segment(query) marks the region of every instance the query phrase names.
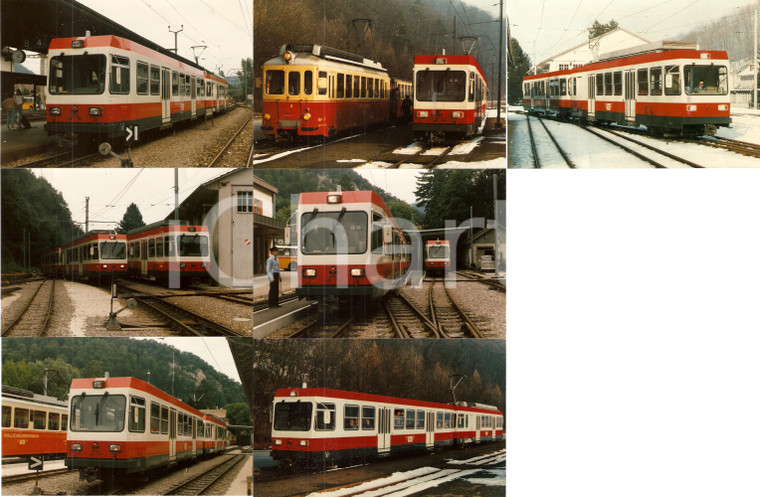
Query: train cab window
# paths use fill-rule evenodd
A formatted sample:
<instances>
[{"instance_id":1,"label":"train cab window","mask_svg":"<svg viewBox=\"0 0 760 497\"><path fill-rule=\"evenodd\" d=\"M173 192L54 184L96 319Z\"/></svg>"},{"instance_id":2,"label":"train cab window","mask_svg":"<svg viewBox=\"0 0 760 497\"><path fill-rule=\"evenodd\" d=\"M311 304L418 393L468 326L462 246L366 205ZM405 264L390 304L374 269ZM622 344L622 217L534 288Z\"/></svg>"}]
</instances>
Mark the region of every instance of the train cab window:
<instances>
[{"instance_id":1,"label":"train cab window","mask_svg":"<svg viewBox=\"0 0 760 497\"><path fill-rule=\"evenodd\" d=\"M444 427L444 413L442 412L437 412L436 415L436 429L443 429Z\"/></svg>"},{"instance_id":2,"label":"train cab window","mask_svg":"<svg viewBox=\"0 0 760 497\"><path fill-rule=\"evenodd\" d=\"M100 247L100 257L103 259L116 259L118 260L125 259L126 255L126 246L125 242L117 241L110 241L106 242L101 242ZM97 253L97 244L96 247L96 255Z\"/></svg>"},{"instance_id":3,"label":"train cab window","mask_svg":"<svg viewBox=\"0 0 760 497\"><path fill-rule=\"evenodd\" d=\"M727 66L703 65L692 64L684 66L684 89L687 94L728 95L727 79Z\"/></svg>"},{"instance_id":4,"label":"train cab window","mask_svg":"<svg viewBox=\"0 0 760 497\"><path fill-rule=\"evenodd\" d=\"M136 432L143 433L145 430L145 399L140 397L131 396L130 402L129 421L128 425L130 432Z\"/></svg>"},{"instance_id":5,"label":"train cab window","mask_svg":"<svg viewBox=\"0 0 760 497\"><path fill-rule=\"evenodd\" d=\"M448 69L444 70L426 70L417 73L416 90L417 100L424 101L461 102L465 100L465 96L467 77L465 71L454 71Z\"/></svg>"},{"instance_id":6,"label":"train cab window","mask_svg":"<svg viewBox=\"0 0 760 497\"><path fill-rule=\"evenodd\" d=\"M614 93L614 95L622 95L622 73L621 71L617 71L613 73Z\"/></svg>"},{"instance_id":7,"label":"train cab window","mask_svg":"<svg viewBox=\"0 0 760 497\"><path fill-rule=\"evenodd\" d=\"M208 236L201 236L197 234L193 235L183 235L185 234L179 236L179 256L189 256L191 257L208 256Z\"/></svg>"},{"instance_id":8,"label":"train cab window","mask_svg":"<svg viewBox=\"0 0 760 497\"><path fill-rule=\"evenodd\" d=\"M608 73L604 73L604 95L608 96L613 95L613 84L612 73L610 72L606 72Z\"/></svg>"},{"instance_id":9,"label":"train cab window","mask_svg":"<svg viewBox=\"0 0 760 497\"><path fill-rule=\"evenodd\" d=\"M344 408L344 430L359 430L359 405L345 405Z\"/></svg>"},{"instance_id":10,"label":"train cab window","mask_svg":"<svg viewBox=\"0 0 760 497\"><path fill-rule=\"evenodd\" d=\"M680 66L670 65L672 66L665 66L665 95L681 95L680 74Z\"/></svg>"},{"instance_id":11,"label":"train cab window","mask_svg":"<svg viewBox=\"0 0 760 497\"><path fill-rule=\"evenodd\" d=\"M301 91L300 86L301 82L300 81L300 73L295 71L288 72L288 94L292 96L299 95Z\"/></svg>"},{"instance_id":12,"label":"train cab window","mask_svg":"<svg viewBox=\"0 0 760 497\"><path fill-rule=\"evenodd\" d=\"M304 76L303 83L303 93L306 95L312 95L313 91L313 71L309 70L305 70L303 76Z\"/></svg>"},{"instance_id":13,"label":"train cab window","mask_svg":"<svg viewBox=\"0 0 760 497\"><path fill-rule=\"evenodd\" d=\"M595 75L596 87L596 96L600 96L604 95L604 91L603 74L600 73Z\"/></svg>"},{"instance_id":14,"label":"train cab window","mask_svg":"<svg viewBox=\"0 0 760 497\"><path fill-rule=\"evenodd\" d=\"M167 434L169 430L169 411L167 406L161 405L161 413L160 434Z\"/></svg>"},{"instance_id":15,"label":"train cab window","mask_svg":"<svg viewBox=\"0 0 760 497\"><path fill-rule=\"evenodd\" d=\"M318 73L317 86L319 95L323 95L327 94L328 83L327 76L327 71L319 71Z\"/></svg>"},{"instance_id":16,"label":"train cab window","mask_svg":"<svg viewBox=\"0 0 760 497\"><path fill-rule=\"evenodd\" d=\"M26 429L29 425L29 409L15 408L14 411L14 418L13 428L21 428Z\"/></svg>"},{"instance_id":17,"label":"train cab window","mask_svg":"<svg viewBox=\"0 0 760 497\"><path fill-rule=\"evenodd\" d=\"M404 429L405 424L404 419L404 409L398 408L394 408L394 429L399 430Z\"/></svg>"},{"instance_id":18,"label":"train cab window","mask_svg":"<svg viewBox=\"0 0 760 497\"><path fill-rule=\"evenodd\" d=\"M151 258L155 258L156 256L155 239L150 239L148 242L148 257Z\"/></svg>"},{"instance_id":19,"label":"train cab window","mask_svg":"<svg viewBox=\"0 0 760 497\"><path fill-rule=\"evenodd\" d=\"M109 89L111 94L128 94L130 91L130 81L129 58L115 55L111 55L110 78L110 82Z\"/></svg>"},{"instance_id":20,"label":"train cab window","mask_svg":"<svg viewBox=\"0 0 760 497\"><path fill-rule=\"evenodd\" d=\"M637 74L637 91L638 95L648 95L648 73L647 69L638 69Z\"/></svg>"},{"instance_id":21,"label":"train cab window","mask_svg":"<svg viewBox=\"0 0 760 497\"><path fill-rule=\"evenodd\" d=\"M344 98L344 74L338 73L337 76L336 97L337 98L339 99Z\"/></svg>"},{"instance_id":22,"label":"train cab window","mask_svg":"<svg viewBox=\"0 0 760 497\"><path fill-rule=\"evenodd\" d=\"M62 414L61 417L61 429L62 431L66 431L68 428L68 414Z\"/></svg>"},{"instance_id":23,"label":"train cab window","mask_svg":"<svg viewBox=\"0 0 760 497\"><path fill-rule=\"evenodd\" d=\"M48 412L48 430L54 431L58 431L60 428L60 416L58 413L54 413L50 412L49 414Z\"/></svg>"},{"instance_id":24,"label":"train cab window","mask_svg":"<svg viewBox=\"0 0 760 497\"><path fill-rule=\"evenodd\" d=\"M416 424L415 428L419 430L421 430L425 428L424 423L425 425L425 412L421 410L417 410L416 413Z\"/></svg>"},{"instance_id":25,"label":"train cab window","mask_svg":"<svg viewBox=\"0 0 760 497\"><path fill-rule=\"evenodd\" d=\"M105 55L77 55L73 56L56 56L51 58L49 76L49 91L53 94L102 94L105 88L106 60Z\"/></svg>"},{"instance_id":26,"label":"train cab window","mask_svg":"<svg viewBox=\"0 0 760 497\"><path fill-rule=\"evenodd\" d=\"M362 430L374 430L375 426L375 407L371 406L362 406L362 420L361 422Z\"/></svg>"},{"instance_id":27,"label":"train cab window","mask_svg":"<svg viewBox=\"0 0 760 497\"><path fill-rule=\"evenodd\" d=\"M346 98L352 98L353 94L353 79L352 75L346 75L346 80L345 84L346 88L345 95Z\"/></svg>"},{"instance_id":28,"label":"train cab window","mask_svg":"<svg viewBox=\"0 0 760 497\"><path fill-rule=\"evenodd\" d=\"M303 254L364 254L367 249L367 227L368 221L366 213L361 211L344 211L339 212L309 213L302 214L301 250Z\"/></svg>"},{"instance_id":29,"label":"train cab window","mask_svg":"<svg viewBox=\"0 0 760 497\"><path fill-rule=\"evenodd\" d=\"M150 402L150 433L158 434L160 430L160 425L161 419L160 412L160 408L158 404L154 402Z\"/></svg>"},{"instance_id":30,"label":"train cab window","mask_svg":"<svg viewBox=\"0 0 760 497\"><path fill-rule=\"evenodd\" d=\"M32 411L33 428L39 430L46 430L46 412L37 410L38 411Z\"/></svg>"},{"instance_id":31,"label":"train cab window","mask_svg":"<svg viewBox=\"0 0 760 497\"><path fill-rule=\"evenodd\" d=\"M106 391L102 394L79 395L71 399L71 431L92 432L123 432L126 412L126 397L122 395L110 394Z\"/></svg>"},{"instance_id":32,"label":"train cab window","mask_svg":"<svg viewBox=\"0 0 760 497\"><path fill-rule=\"evenodd\" d=\"M11 414L12 408L9 406L2 406L2 427L10 427L11 425Z\"/></svg>"},{"instance_id":33,"label":"train cab window","mask_svg":"<svg viewBox=\"0 0 760 497\"><path fill-rule=\"evenodd\" d=\"M137 94L147 95L149 91L149 66L146 62L137 61L136 66L136 90Z\"/></svg>"},{"instance_id":34,"label":"train cab window","mask_svg":"<svg viewBox=\"0 0 760 497\"><path fill-rule=\"evenodd\" d=\"M316 410L315 429L326 431L335 429L335 412L336 414L335 404L331 403L317 403Z\"/></svg>"},{"instance_id":35,"label":"train cab window","mask_svg":"<svg viewBox=\"0 0 760 497\"><path fill-rule=\"evenodd\" d=\"M662 95L662 67L654 67L650 69L650 87L651 95Z\"/></svg>"},{"instance_id":36,"label":"train cab window","mask_svg":"<svg viewBox=\"0 0 760 497\"><path fill-rule=\"evenodd\" d=\"M566 96L567 94L567 82L565 78L563 78L559 80L559 95L562 96Z\"/></svg>"},{"instance_id":37,"label":"train cab window","mask_svg":"<svg viewBox=\"0 0 760 497\"><path fill-rule=\"evenodd\" d=\"M152 65L150 65L150 95L160 95L160 67Z\"/></svg>"},{"instance_id":38,"label":"train cab window","mask_svg":"<svg viewBox=\"0 0 760 497\"><path fill-rule=\"evenodd\" d=\"M179 75L176 71L172 71L172 75L171 79L172 83L172 95L174 96L178 96L179 94Z\"/></svg>"}]
</instances>

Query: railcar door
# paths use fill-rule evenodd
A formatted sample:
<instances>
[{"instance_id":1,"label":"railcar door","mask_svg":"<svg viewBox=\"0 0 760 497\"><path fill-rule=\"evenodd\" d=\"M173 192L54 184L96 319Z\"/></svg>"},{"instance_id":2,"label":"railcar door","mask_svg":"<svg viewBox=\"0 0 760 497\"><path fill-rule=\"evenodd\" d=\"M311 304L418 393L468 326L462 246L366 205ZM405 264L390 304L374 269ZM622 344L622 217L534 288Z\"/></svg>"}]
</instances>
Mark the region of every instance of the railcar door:
<instances>
[{"instance_id":1,"label":"railcar door","mask_svg":"<svg viewBox=\"0 0 760 497\"><path fill-rule=\"evenodd\" d=\"M378 454L388 454L391 448L390 439L391 423L392 417L390 408L381 407L379 408L378 437L377 446L378 450Z\"/></svg>"},{"instance_id":2,"label":"railcar door","mask_svg":"<svg viewBox=\"0 0 760 497\"><path fill-rule=\"evenodd\" d=\"M177 412L174 408L170 409L169 428L169 462L171 463L176 461L176 449L177 427Z\"/></svg>"},{"instance_id":3,"label":"railcar door","mask_svg":"<svg viewBox=\"0 0 760 497\"><path fill-rule=\"evenodd\" d=\"M636 113L636 101L635 80L636 82L635 70L628 70L625 72L624 87L625 111L625 121L635 121Z\"/></svg>"},{"instance_id":4,"label":"railcar door","mask_svg":"<svg viewBox=\"0 0 760 497\"><path fill-rule=\"evenodd\" d=\"M426 417L425 438L426 448L433 448L435 440L434 441L435 429L435 413L431 411L426 412Z\"/></svg>"},{"instance_id":5,"label":"railcar door","mask_svg":"<svg viewBox=\"0 0 760 497\"><path fill-rule=\"evenodd\" d=\"M592 74L587 77L588 83L588 118L591 120L595 119L595 93L596 89L595 84L595 76Z\"/></svg>"},{"instance_id":6,"label":"railcar door","mask_svg":"<svg viewBox=\"0 0 760 497\"><path fill-rule=\"evenodd\" d=\"M142 240L141 242L140 261L140 276L144 277L148 276L148 249L146 240Z\"/></svg>"},{"instance_id":7,"label":"railcar door","mask_svg":"<svg viewBox=\"0 0 760 497\"><path fill-rule=\"evenodd\" d=\"M171 119L171 109L170 105L171 95L171 72L169 68L162 68L161 87L162 118L162 125L166 125L170 123Z\"/></svg>"},{"instance_id":8,"label":"railcar door","mask_svg":"<svg viewBox=\"0 0 760 497\"><path fill-rule=\"evenodd\" d=\"M481 427L481 416L476 414L475 419L475 441L478 442L480 441L480 437L481 435L480 431Z\"/></svg>"},{"instance_id":9,"label":"railcar door","mask_svg":"<svg viewBox=\"0 0 760 497\"><path fill-rule=\"evenodd\" d=\"M194 118L196 117L196 109L197 87L197 81L195 76L191 76L191 117Z\"/></svg>"}]
</instances>

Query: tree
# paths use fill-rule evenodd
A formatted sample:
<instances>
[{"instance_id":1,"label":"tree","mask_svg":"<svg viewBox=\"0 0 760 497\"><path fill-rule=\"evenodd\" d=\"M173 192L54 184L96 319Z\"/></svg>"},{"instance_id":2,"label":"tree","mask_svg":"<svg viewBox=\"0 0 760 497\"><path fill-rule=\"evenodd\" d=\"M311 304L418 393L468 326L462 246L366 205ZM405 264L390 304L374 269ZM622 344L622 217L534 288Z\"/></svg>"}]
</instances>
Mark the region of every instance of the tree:
<instances>
[{"instance_id":1,"label":"tree","mask_svg":"<svg viewBox=\"0 0 760 497\"><path fill-rule=\"evenodd\" d=\"M241 70L237 71L237 75L240 79L241 89L242 93L240 97L240 101L245 101L248 95L253 94L253 62L252 58L241 59Z\"/></svg>"},{"instance_id":2,"label":"tree","mask_svg":"<svg viewBox=\"0 0 760 497\"><path fill-rule=\"evenodd\" d=\"M508 74L507 81L508 87L507 92L510 104L517 104L521 103L523 98L522 83L523 77L528 74L531 68L531 60L521 47L516 39L510 37L510 41L513 57L515 62L515 66L510 65L508 69Z\"/></svg>"},{"instance_id":3,"label":"tree","mask_svg":"<svg viewBox=\"0 0 760 497\"><path fill-rule=\"evenodd\" d=\"M125 234L133 229L145 226L141 213L135 203L131 203L127 208L125 213L117 228L117 233L121 234Z\"/></svg>"},{"instance_id":4,"label":"tree","mask_svg":"<svg viewBox=\"0 0 760 497\"><path fill-rule=\"evenodd\" d=\"M619 27L618 23L613 19L606 24L602 24L597 20L595 20L592 26L588 28L589 34L589 40L600 36Z\"/></svg>"}]
</instances>

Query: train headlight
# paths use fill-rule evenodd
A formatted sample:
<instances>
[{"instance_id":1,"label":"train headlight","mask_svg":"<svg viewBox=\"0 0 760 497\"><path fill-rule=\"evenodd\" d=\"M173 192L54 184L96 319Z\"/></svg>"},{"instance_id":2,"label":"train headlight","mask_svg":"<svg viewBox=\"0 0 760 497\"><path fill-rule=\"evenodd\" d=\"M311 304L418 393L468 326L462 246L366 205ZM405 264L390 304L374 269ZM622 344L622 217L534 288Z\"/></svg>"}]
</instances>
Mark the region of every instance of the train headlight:
<instances>
[{"instance_id":1,"label":"train headlight","mask_svg":"<svg viewBox=\"0 0 760 497\"><path fill-rule=\"evenodd\" d=\"M311 119L311 115L309 112L305 112L302 117L304 121L309 121Z\"/></svg>"},{"instance_id":2,"label":"train headlight","mask_svg":"<svg viewBox=\"0 0 760 497\"><path fill-rule=\"evenodd\" d=\"M352 268L350 271L350 275L353 277L361 277L365 275L365 271L364 268Z\"/></svg>"},{"instance_id":3,"label":"train headlight","mask_svg":"<svg viewBox=\"0 0 760 497\"><path fill-rule=\"evenodd\" d=\"M417 117L420 118L425 118L429 117L429 115L428 111L417 111Z\"/></svg>"},{"instance_id":4,"label":"train headlight","mask_svg":"<svg viewBox=\"0 0 760 497\"><path fill-rule=\"evenodd\" d=\"M116 453L118 452L122 452L122 445L120 444L109 444L109 451L112 452Z\"/></svg>"},{"instance_id":5,"label":"train headlight","mask_svg":"<svg viewBox=\"0 0 760 497\"><path fill-rule=\"evenodd\" d=\"M303 277L312 278L316 277L316 273L317 273L316 269L312 268L304 268L302 272Z\"/></svg>"},{"instance_id":6,"label":"train headlight","mask_svg":"<svg viewBox=\"0 0 760 497\"><path fill-rule=\"evenodd\" d=\"M729 108L728 104L722 104L718 105L718 110L721 111L728 111L729 109Z\"/></svg>"},{"instance_id":7,"label":"train headlight","mask_svg":"<svg viewBox=\"0 0 760 497\"><path fill-rule=\"evenodd\" d=\"M690 104L692 105L687 105L686 108L687 112L695 112L697 109L697 105L696 105Z\"/></svg>"},{"instance_id":8,"label":"train headlight","mask_svg":"<svg viewBox=\"0 0 760 497\"><path fill-rule=\"evenodd\" d=\"M90 115L93 116L101 116L102 114L102 108L98 107L90 107L89 112Z\"/></svg>"},{"instance_id":9,"label":"train headlight","mask_svg":"<svg viewBox=\"0 0 760 497\"><path fill-rule=\"evenodd\" d=\"M272 115L266 112L263 115L263 119L266 120L270 120Z\"/></svg>"},{"instance_id":10,"label":"train headlight","mask_svg":"<svg viewBox=\"0 0 760 497\"><path fill-rule=\"evenodd\" d=\"M293 59L293 53L289 51L286 51L283 55L284 60L288 63L291 63Z\"/></svg>"},{"instance_id":11,"label":"train headlight","mask_svg":"<svg viewBox=\"0 0 760 497\"><path fill-rule=\"evenodd\" d=\"M274 441L274 445L278 445L276 446L282 445L282 440L278 439L275 439Z\"/></svg>"},{"instance_id":12,"label":"train headlight","mask_svg":"<svg viewBox=\"0 0 760 497\"><path fill-rule=\"evenodd\" d=\"M328 204L337 204L341 203L342 199L342 195L338 194L333 194L331 195L327 195L326 200Z\"/></svg>"},{"instance_id":13,"label":"train headlight","mask_svg":"<svg viewBox=\"0 0 760 497\"><path fill-rule=\"evenodd\" d=\"M119 267L120 269L124 269L125 268L125 264L120 264Z\"/></svg>"},{"instance_id":14,"label":"train headlight","mask_svg":"<svg viewBox=\"0 0 760 497\"><path fill-rule=\"evenodd\" d=\"M59 107L50 107L49 110L50 115L61 115L61 108Z\"/></svg>"},{"instance_id":15,"label":"train headlight","mask_svg":"<svg viewBox=\"0 0 760 497\"><path fill-rule=\"evenodd\" d=\"M206 264L204 263L203 263L199 266L203 269L207 268L206 267Z\"/></svg>"},{"instance_id":16,"label":"train headlight","mask_svg":"<svg viewBox=\"0 0 760 497\"><path fill-rule=\"evenodd\" d=\"M186 263L180 263L180 268L182 269L186 268Z\"/></svg>"},{"instance_id":17,"label":"train headlight","mask_svg":"<svg viewBox=\"0 0 760 497\"><path fill-rule=\"evenodd\" d=\"M308 441L306 440L301 440L299 444L299 445L303 447L307 447L308 445Z\"/></svg>"},{"instance_id":18,"label":"train headlight","mask_svg":"<svg viewBox=\"0 0 760 497\"><path fill-rule=\"evenodd\" d=\"M83 48L84 46L84 40L73 40L71 43L71 48Z\"/></svg>"},{"instance_id":19,"label":"train headlight","mask_svg":"<svg viewBox=\"0 0 760 497\"><path fill-rule=\"evenodd\" d=\"M108 268L107 264L103 264L102 267L102 269L106 269Z\"/></svg>"},{"instance_id":20,"label":"train headlight","mask_svg":"<svg viewBox=\"0 0 760 497\"><path fill-rule=\"evenodd\" d=\"M455 111L451 113L453 119L460 119L464 117L464 113L461 111Z\"/></svg>"},{"instance_id":21,"label":"train headlight","mask_svg":"<svg viewBox=\"0 0 760 497\"><path fill-rule=\"evenodd\" d=\"M70 450L73 452L80 452L82 449L82 444L80 443L71 443L70 446Z\"/></svg>"}]
</instances>

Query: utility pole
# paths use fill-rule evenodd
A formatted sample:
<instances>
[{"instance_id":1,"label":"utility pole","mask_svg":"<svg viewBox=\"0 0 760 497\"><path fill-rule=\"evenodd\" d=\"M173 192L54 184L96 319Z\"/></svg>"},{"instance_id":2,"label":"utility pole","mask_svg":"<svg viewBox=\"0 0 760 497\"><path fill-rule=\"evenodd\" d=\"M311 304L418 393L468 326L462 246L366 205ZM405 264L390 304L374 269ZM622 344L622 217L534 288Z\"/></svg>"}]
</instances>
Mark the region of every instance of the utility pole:
<instances>
[{"instance_id":1,"label":"utility pole","mask_svg":"<svg viewBox=\"0 0 760 497\"><path fill-rule=\"evenodd\" d=\"M89 232L89 227L88 229L89 221L89 202L90 198L86 196L86 209L85 207L86 213L85 230L85 234Z\"/></svg>"},{"instance_id":2,"label":"utility pole","mask_svg":"<svg viewBox=\"0 0 760 497\"><path fill-rule=\"evenodd\" d=\"M757 92L758 86L758 30L757 13L757 9L755 9L754 14L754 43L752 52L754 73L753 100L754 108L757 109L758 107L758 96Z\"/></svg>"},{"instance_id":3,"label":"utility pole","mask_svg":"<svg viewBox=\"0 0 760 497\"><path fill-rule=\"evenodd\" d=\"M456 35L457 21L456 14L455 12L454 19L453 37L452 44L452 55L456 55L456 39L457 39Z\"/></svg>"},{"instance_id":4,"label":"utility pole","mask_svg":"<svg viewBox=\"0 0 760 497\"><path fill-rule=\"evenodd\" d=\"M175 221L179 221L178 212L178 204L179 206L178 199L178 168L174 168L174 178L175 208Z\"/></svg>"},{"instance_id":5,"label":"utility pole","mask_svg":"<svg viewBox=\"0 0 760 497\"><path fill-rule=\"evenodd\" d=\"M500 266L500 260L499 225L499 215L498 206L499 204L497 194L497 180L498 174L494 174L492 178L493 188L494 210L494 256L495 265L494 274L498 276L498 270Z\"/></svg>"},{"instance_id":6,"label":"utility pole","mask_svg":"<svg viewBox=\"0 0 760 497\"><path fill-rule=\"evenodd\" d=\"M470 263L471 267L475 265L474 255L473 226L473 210L471 205L470 208L470 214L469 233L470 255Z\"/></svg>"},{"instance_id":7,"label":"utility pole","mask_svg":"<svg viewBox=\"0 0 760 497\"><path fill-rule=\"evenodd\" d=\"M171 26L168 26L168 30L173 33L175 38L175 42L173 52L174 50L175 55L178 54L177 39L177 37L178 33L183 31L183 25L181 25L181 29L176 31L172 31Z\"/></svg>"},{"instance_id":8,"label":"utility pole","mask_svg":"<svg viewBox=\"0 0 760 497\"><path fill-rule=\"evenodd\" d=\"M499 41L498 70L497 106L497 116L496 127L501 129L501 105L502 83L502 49L503 51L504 15L503 10L504 0L500 0L500 20Z\"/></svg>"}]
</instances>

